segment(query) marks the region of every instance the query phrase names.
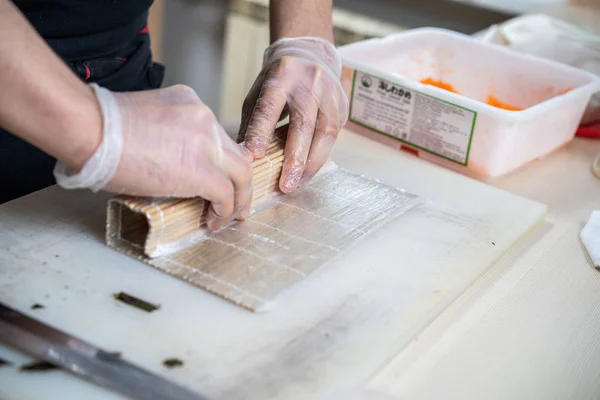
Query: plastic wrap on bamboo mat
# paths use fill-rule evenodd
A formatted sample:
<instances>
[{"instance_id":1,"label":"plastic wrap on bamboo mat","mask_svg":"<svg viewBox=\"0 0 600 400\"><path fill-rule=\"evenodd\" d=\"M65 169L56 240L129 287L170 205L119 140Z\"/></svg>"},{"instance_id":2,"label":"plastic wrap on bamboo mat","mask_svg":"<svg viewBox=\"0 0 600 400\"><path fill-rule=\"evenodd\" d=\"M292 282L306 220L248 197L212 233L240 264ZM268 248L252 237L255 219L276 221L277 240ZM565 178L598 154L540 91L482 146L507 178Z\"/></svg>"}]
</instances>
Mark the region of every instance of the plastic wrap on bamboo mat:
<instances>
[{"instance_id":1,"label":"plastic wrap on bamboo mat","mask_svg":"<svg viewBox=\"0 0 600 400\"><path fill-rule=\"evenodd\" d=\"M280 292L306 278L315 270L335 258L354 243L413 208L418 202L416 196L406 194L402 191L330 164L305 185L292 194L284 196L275 192L274 185L261 185L256 178L258 167L254 166L256 200L248 220L236 222L216 232L202 230L203 217L206 206L202 199L146 199L120 196L110 200L108 208L107 241L109 246L252 311L265 310ZM276 182L282 169L279 164L275 172L259 179Z\"/></svg>"}]
</instances>

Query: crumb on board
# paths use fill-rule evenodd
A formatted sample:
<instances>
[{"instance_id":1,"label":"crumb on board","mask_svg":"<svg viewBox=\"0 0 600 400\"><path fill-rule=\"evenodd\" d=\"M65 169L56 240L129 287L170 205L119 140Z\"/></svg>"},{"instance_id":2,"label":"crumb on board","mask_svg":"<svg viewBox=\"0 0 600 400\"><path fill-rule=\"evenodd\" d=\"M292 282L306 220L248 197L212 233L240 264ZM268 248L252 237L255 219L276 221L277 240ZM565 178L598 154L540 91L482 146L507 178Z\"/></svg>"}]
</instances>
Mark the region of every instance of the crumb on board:
<instances>
[{"instance_id":1,"label":"crumb on board","mask_svg":"<svg viewBox=\"0 0 600 400\"><path fill-rule=\"evenodd\" d=\"M7 360L0 358L0 367L7 366L12 366L13 364L13 363Z\"/></svg>"},{"instance_id":2,"label":"crumb on board","mask_svg":"<svg viewBox=\"0 0 600 400\"><path fill-rule=\"evenodd\" d=\"M23 372L39 372L53 370L58 369L60 368L56 365L51 363L43 360L39 360L41 361L37 361L21 366L20 370Z\"/></svg>"},{"instance_id":3,"label":"crumb on board","mask_svg":"<svg viewBox=\"0 0 600 400\"><path fill-rule=\"evenodd\" d=\"M163 361L163 365L169 368L171 368L180 367L184 365L184 362L176 358L168 358Z\"/></svg>"},{"instance_id":4,"label":"crumb on board","mask_svg":"<svg viewBox=\"0 0 600 400\"><path fill-rule=\"evenodd\" d=\"M495 246L496 245L495 242L491 242L493 246L494 245Z\"/></svg>"},{"instance_id":5,"label":"crumb on board","mask_svg":"<svg viewBox=\"0 0 600 400\"><path fill-rule=\"evenodd\" d=\"M156 305L140 299L131 295L127 294L123 292L120 292L113 295L115 299L122 302L147 312L152 312L160 308L160 305Z\"/></svg>"},{"instance_id":6,"label":"crumb on board","mask_svg":"<svg viewBox=\"0 0 600 400\"><path fill-rule=\"evenodd\" d=\"M44 309L45 307L44 305L37 303L33 304L30 308L33 310L40 309Z\"/></svg>"}]
</instances>

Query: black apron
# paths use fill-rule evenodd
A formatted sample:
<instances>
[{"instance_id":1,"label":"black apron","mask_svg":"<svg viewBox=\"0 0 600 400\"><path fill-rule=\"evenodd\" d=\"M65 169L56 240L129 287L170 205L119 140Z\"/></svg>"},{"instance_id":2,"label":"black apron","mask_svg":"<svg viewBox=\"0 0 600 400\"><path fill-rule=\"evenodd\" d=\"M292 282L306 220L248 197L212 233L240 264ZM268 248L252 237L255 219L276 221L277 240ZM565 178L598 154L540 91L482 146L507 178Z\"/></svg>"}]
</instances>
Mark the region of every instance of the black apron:
<instances>
[{"instance_id":1,"label":"black apron","mask_svg":"<svg viewBox=\"0 0 600 400\"><path fill-rule=\"evenodd\" d=\"M68 38L51 38L46 41L82 80L88 83L94 82L113 91L134 91L151 89L160 87L164 76L164 66L152 62L146 12L125 27L104 33ZM54 184L55 180L52 173L56 160L26 142L7 132L0 129L0 204ZM87 52L82 49L100 49L102 43L115 42L115 38L124 37L123 43L112 49L99 51L102 54L93 54L94 50ZM126 33L133 29L137 32L133 35Z\"/></svg>"}]
</instances>

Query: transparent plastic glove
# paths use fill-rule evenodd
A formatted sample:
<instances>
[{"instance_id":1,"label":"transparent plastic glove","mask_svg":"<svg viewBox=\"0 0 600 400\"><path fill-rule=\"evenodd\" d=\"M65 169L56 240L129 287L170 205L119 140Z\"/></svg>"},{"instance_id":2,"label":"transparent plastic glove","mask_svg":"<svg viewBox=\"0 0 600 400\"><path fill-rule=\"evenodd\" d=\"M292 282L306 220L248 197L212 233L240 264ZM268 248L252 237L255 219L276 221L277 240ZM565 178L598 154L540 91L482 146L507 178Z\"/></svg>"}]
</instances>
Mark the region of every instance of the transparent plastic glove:
<instances>
[{"instance_id":1,"label":"transparent plastic glove","mask_svg":"<svg viewBox=\"0 0 600 400\"><path fill-rule=\"evenodd\" d=\"M340 79L342 69L340 56L332 44L320 38L303 37L280 39L267 48L264 55L263 69L255 82L244 103L242 113L242 121L238 141L246 140L246 146L252 153L255 159L262 159L278 122L289 114L290 120L283 170L279 186L283 192L289 193L295 190L301 182L311 178L326 162L339 132L346 122L348 111L348 100L343 90Z\"/></svg>"},{"instance_id":2,"label":"transparent plastic glove","mask_svg":"<svg viewBox=\"0 0 600 400\"><path fill-rule=\"evenodd\" d=\"M102 110L104 136L101 144L79 173L75 174L65 165L59 162L54 170L58 185L69 189L86 188L140 196L201 197L212 202L207 217L208 228L217 229L234 217L245 218L249 211L252 190L251 186L252 172L250 163L252 155L228 137L209 108L205 106L191 88L180 85L162 89L139 92L114 93L92 84Z\"/></svg>"}]
</instances>

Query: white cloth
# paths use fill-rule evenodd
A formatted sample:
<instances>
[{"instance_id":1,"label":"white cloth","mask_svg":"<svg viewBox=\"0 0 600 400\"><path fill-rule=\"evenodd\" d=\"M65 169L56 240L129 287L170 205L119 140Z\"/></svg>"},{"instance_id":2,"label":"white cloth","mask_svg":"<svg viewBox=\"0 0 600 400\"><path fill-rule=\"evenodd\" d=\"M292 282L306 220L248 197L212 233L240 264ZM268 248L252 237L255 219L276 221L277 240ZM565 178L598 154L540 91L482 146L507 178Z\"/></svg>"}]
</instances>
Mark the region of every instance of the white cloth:
<instances>
[{"instance_id":1,"label":"white cloth","mask_svg":"<svg viewBox=\"0 0 600 400\"><path fill-rule=\"evenodd\" d=\"M590 218L585 226L582 230L580 236L583 243L590 257L596 268L600 268L600 211L593 211Z\"/></svg>"}]
</instances>

